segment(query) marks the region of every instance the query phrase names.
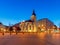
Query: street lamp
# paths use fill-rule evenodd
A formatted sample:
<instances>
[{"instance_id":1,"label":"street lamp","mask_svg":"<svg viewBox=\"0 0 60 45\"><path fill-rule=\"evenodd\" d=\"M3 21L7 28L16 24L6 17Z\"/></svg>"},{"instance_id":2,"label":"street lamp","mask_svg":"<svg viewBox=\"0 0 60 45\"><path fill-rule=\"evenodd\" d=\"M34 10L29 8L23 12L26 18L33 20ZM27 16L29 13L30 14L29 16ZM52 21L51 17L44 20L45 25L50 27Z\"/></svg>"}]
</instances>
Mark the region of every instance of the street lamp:
<instances>
[{"instance_id":1,"label":"street lamp","mask_svg":"<svg viewBox=\"0 0 60 45\"><path fill-rule=\"evenodd\" d=\"M4 35L4 29L2 28L1 27L2 35Z\"/></svg>"}]
</instances>

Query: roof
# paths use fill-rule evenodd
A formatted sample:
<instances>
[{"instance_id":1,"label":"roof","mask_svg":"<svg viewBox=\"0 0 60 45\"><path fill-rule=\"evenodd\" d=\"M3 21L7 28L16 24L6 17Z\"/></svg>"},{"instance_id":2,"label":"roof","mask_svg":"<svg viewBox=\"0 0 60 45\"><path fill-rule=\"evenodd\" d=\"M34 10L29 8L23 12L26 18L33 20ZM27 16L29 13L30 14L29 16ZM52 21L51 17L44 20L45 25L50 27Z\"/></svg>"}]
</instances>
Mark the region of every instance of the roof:
<instances>
[{"instance_id":1,"label":"roof","mask_svg":"<svg viewBox=\"0 0 60 45\"><path fill-rule=\"evenodd\" d=\"M47 18L43 18L37 21L48 20L48 18Z\"/></svg>"},{"instance_id":2,"label":"roof","mask_svg":"<svg viewBox=\"0 0 60 45\"><path fill-rule=\"evenodd\" d=\"M15 24L11 27L18 27L21 22Z\"/></svg>"},{"instance_id":3,"label":"roof","mask_svg":"<svg viewBox=\"0 0 60 45\"><path fill-rule=\"evenodd\" d=\"M38 20L38 22L44 20L48 21L54 24L54 23L47 18L43 18L43 19Z\"/></svg>"},{"instance_id":4,"label":"roof","mask_svg":"<svg viewBox=\"0 0 60 45\"><path fill-rule=\"evenodd\" d=\"M24 22L34 22L31 20L27 20Z\"/></svg>"}]
</instances>

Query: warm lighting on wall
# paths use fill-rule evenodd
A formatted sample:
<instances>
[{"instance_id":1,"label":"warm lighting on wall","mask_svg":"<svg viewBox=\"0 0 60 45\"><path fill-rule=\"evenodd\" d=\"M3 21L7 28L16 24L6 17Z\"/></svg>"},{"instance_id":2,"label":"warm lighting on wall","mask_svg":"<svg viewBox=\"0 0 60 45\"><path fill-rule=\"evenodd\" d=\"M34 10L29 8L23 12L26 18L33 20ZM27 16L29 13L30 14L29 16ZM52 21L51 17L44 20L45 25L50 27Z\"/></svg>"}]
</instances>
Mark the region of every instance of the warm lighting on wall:
<instances>
[{"instance_id":1,"label":"warm lighting on wall","mask_svg":"<svg viewBox=\"0 0 60 45\"><path fill-rule=\"evenodd\" d=\"M33 31L36 32L36 30Z\"/></svg>"},{"instance_id":2,"label":"warm lighting on wall","mask_svg":"<svg viewBox=\"0 0 60 45\"><path fill-rule=\"evenodd\" d=\"M36 30L32 31L33 30L28 30L28 32L36 32Z\"/></svg>"},{"instance_id":3,"label":"warm lighting on wall","mask_svg":"<svg viewBox=\"0 0 60 45\"><path fill-rule=\"evenodd\" d=\"M37 26L40 27L40 26L41 25Z\"/></svg>"},{"instance_id":4,"label":"warm lighting on wall","mask_svg":"<svg viewBox=\"0 0 60 45\"><path fill-rule=\"evenodd\" d=\"M44 27L43 27L44 29L46 28Z\"/></svg>"},{"instance_id":5,"label":"warm lighting on wall","mask_svg":"<svg viewBox=\"0 0 60 45\"><path fill-rule=\"evenodd\" d=\"M14 29L13 32L16 32Z\"/></svg>"},{"instance_id":6,"label":"warm lighting on wall","mask_svg":"<svg viewBox=\"0 0 60 45\"><path fill-rule=\"evenodd\" d=\"M6 32L5 28L4 31L5 32Z\"/></svg>"},{"instance_id":7,"label":"warm lighting on wall","mask_svg":"<svg viewBox=\"0 0 60 45\"><path fill-rule=\"evenodd\" d=\"M43 28L43 23L42 26Z\"/></svg>"},{"instance_id":8,"label":"warm lighting on wall","mask_svg":"<svg viewBox=\"0 0 60 45\"><path fill-rule=\"evenodd\" d=\"M44 29L41 29L41 31L44 31Z\"/></svg>"},{"instance_id":9,"label":"warm lighting on wall","mask_svg":"<svg viewBox=\"0 0 60 45\"><path fill-rule=\"evenodd\" d=\"M5 29L1 28L1 32L2 31Z\"/></svg>"},{"instance_id":10,"label":"warm lighting on wall","mask_svg":"<svg viewBox=\"0 0 60 45\"><path fill-rule=\"evenodd\" d=\"M49 32L49 29L48 30Z\"/></svg>"},{"instance_id":11,"label":"warm lighting on wall","mask_svg":"<svg viewBox=\"0 0 60 45\"><path fill-rule=\"evenodd\" d=\"M32 32L32 30L28 30L28 32Z\"/></svg>"},{"instance_id":12,"label":"warm lighting on wall","mask_svg":"<svg viewBox=\"0 0 60 45\"><path fill-rule=\"evenodd\" d=\"M46 30L45 32L47 32Z\"/></svg>"},{"instance_id":13,"label":"warm lighting on wall","mask_svg":"<svg viewBox=\"0 0 60 45\"><path fill-rule=\"evenodd\" d=\"M25 32L28 32L26 29Z\"/></svg>"}]
</instances>

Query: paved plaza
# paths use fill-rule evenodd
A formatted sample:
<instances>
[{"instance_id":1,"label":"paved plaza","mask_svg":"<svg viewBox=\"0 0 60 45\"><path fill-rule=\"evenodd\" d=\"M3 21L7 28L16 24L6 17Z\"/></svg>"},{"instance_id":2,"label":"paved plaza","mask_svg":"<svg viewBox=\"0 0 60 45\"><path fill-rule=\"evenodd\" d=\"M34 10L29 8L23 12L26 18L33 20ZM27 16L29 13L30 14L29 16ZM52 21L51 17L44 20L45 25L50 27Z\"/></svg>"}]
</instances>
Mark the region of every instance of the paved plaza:
<instances>
[{"instance_id":1,"label":"paved plaza","mask_svg":"<svg viewBox=\"0 0 60 45\"><path fill-rule=\"evenodd\" d=\"M23 33L25 34L21 33L18 33L17 35L14 33L13 32L11 36L9 33L5 33L4 37L0 32L0 45L60 45L60 34L57 34L53 33L55 34L42 33Z\"/></svg>"}]
</instances>

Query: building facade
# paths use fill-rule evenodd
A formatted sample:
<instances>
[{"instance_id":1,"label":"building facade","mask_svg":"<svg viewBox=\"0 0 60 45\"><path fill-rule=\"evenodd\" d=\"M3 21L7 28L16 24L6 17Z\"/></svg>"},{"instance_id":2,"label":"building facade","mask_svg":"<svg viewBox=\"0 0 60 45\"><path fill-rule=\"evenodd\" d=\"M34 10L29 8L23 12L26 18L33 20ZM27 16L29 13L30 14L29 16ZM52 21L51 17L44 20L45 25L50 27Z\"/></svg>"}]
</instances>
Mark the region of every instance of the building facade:
<instances>
[{"instance_id":1,"label":"building facade","mask_svg":"<svg viewBox=\"0 0 60 45\"><path fill-rule=\"evenodd\" d=\"M37 19L36 16L34 9L31 17L31 19L24 21L19 24L20 29L21 27L21 32L34 32L47 31L51 31L55 29L57 29L53 22L48 19L49 18L44 18L39 20L35 20Z\"/></svg>"},{"instance_id":2,"label":"building facade","mask_svg":"<svg viewBox=\"0 0 60 45\"><path fill-rule=\"evenodd\" d=\"M42 19L41 19L37 21L38 27L40 31L51 31L56 29L57 31L56 24L55 26L53 22L51 22L48 18L44 18Z\"/></svg>"}]
</instances>

